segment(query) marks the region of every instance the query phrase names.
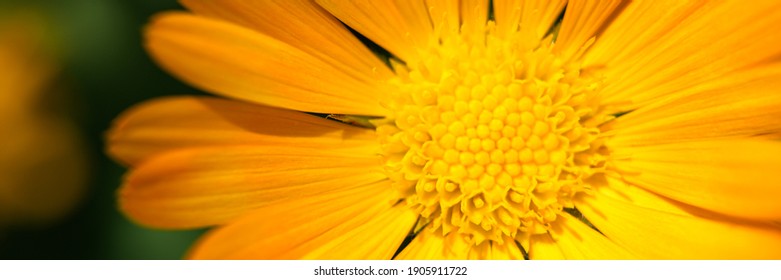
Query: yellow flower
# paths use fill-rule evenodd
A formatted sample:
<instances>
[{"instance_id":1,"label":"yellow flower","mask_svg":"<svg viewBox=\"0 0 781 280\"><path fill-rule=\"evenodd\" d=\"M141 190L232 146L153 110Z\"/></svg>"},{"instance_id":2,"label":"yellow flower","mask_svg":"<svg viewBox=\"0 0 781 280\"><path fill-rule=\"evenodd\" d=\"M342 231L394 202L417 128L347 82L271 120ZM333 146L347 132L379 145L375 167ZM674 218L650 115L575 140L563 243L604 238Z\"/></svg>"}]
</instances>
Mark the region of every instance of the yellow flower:
<instances>
[{"instance_id":1,"label":"yellow flower","mask_svg":"<svg viewBox=\"0 0 781 280\"><path fill-rule=\"evenodd\" d=\"M547 1L473 0L451 1L224 1L184 0L191 13L173 12L157 16L146 31L148 51L163 67L190 84L231 99L200 97L171 97L143 104L121 116L109 134L109 153L133 168L120 191L121 210L143 225L171 229L219 226L194 246L190 258L462 259L631 258L712 259L781 258L781 143L775 141L781 132L781 35L781 1ZM352 126L301 112L334 114Z\"/></svg>"},{"instance_id":2,"label":"yellow flower","mask_svg":"<svg viewBox=\"0 0 781 280\"><path fill-rule=\"evenodd\" d=\"M50 109L55 107L50 86L57 69L56 61L46 43L49 35L42 17L33 11L13 9L3 11L0 17L0 228L8 226L40 226L50 224L65 216L79 202L85 187L86 163L81 144L74 125L71 121L55 114Z\"/></svg>"}]
</instances>

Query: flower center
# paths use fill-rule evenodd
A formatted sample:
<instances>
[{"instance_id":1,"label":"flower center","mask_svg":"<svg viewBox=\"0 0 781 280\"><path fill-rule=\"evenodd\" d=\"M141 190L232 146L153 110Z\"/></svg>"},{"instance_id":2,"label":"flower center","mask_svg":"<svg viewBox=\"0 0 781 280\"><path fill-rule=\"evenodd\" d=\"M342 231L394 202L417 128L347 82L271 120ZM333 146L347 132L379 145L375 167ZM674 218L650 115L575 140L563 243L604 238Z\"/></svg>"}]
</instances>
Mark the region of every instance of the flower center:
<instances>
[{"instance_id":1,"label":"flower center","mask_svg":"<svg viewBox=\"0 0 781 280\"><path fill-rule=\"evenodd\" d=\"M475 246L487 241L502 243L515 241L528 242L529 237L547 232L566 208L574 208L572 201L575 195L590 190L586 180L604 167L604 152L598 137L600 131L596 126L606 117L589 97L600 85L596 79L584 76L578 64L561 60L552 50L550 40L531 45L519 36L495 36L490 23L487 32L479 36L451 35L422 51L425 59L421 62L394 65L397 76L389 82L395 90L388 106L393 114L375 122L383 148L386 171L406 203L420 214L421 224L444 235L457 234Z\"/></svg>"}]
</instances>

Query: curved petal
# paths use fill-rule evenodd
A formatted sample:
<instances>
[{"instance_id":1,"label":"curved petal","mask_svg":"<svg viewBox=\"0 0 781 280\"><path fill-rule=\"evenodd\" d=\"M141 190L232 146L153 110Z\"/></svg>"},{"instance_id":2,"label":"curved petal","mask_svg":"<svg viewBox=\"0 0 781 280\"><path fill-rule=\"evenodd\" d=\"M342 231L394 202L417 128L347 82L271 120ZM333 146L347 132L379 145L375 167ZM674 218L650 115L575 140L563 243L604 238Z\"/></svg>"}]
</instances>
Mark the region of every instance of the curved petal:
<instances>
[{"instance_id":1,"label":"curved petal","mask_svg":"<svg viewBox=\"0 0 781 280\"><path fill-rule=\"evenodd\" d=\"M381 207L379 211L362 213L360 214L373 216L369 221L361 223L359 219L353 219L333 229L326 234L320 235L303 245L286 253L282 258L297 258L302 255L304 259L366 259L389 260L398 249L419 217L403 205L398 205L392 208Z\"/></svg>"},{"instance_id":2,"label":"curved petal","mask_svg":"<svg viewBox=\"0 0 781 280\"><path fill-rule=\"evenodd\" d=\"M515 241L508 237L507 237L503 244L491 243L490 250L487 255L486 259L493 260L524 260L525 258L519 244L515 243Z\"/></svg>"},{"instance_id":3,"label":"curved petal","mask_svg":"<svg viewBox=\"0 0 781 280\"><path fill-rule=\"evenodd\" d=\"M629 250L645 258L666 259L775 259L781 258L781 227L763 224L734 221L720 217L708 218L697 215L695 211L634 186L627 185L619 180L610 180L610 188L600 188L595 195L585 197L575 205L588 219L608 237Z\"/></svg>"},{"instance_id":4,"label":"curved petal","mask_svg":"<svg viewBox=\"0 0 781 280\"><path fill-rule=\"evenodd\" d=\"M317 0L317 3L344 23L408 63L413 63L421 59L419 51L425 49L435 40L433 29L426 5L423 1L392 0L386 1L345 1Z\"/></svg>"},{"instance_id":5,"label":"curved petal","mask_svg":"<svg viewBox=\"0 0 781 280\"><path fill-rule=\"evenodd\" d=\"M658 0L654 1L633 1L629 2L611 24L607 26L602 34L594 44L584 55L584 65L592 66L621 64L623 59L627 59L642 52L647 45L668 33L706 3L700 0L689 1L671 0Z\"/></svg>"},{"instance_id":6,"label":"curved petal","mask_svg":"<svg viewBox=\"0 0 781 280\"><path fill-rule=\"evenodd\" d=\"M211 92L259 103L300 111L365 115L384 115L386 111L380 104L387 95L384 89L384 82L373 75L371 68L364 71L346 71L350 68L333 59L323 60L276 39L244 27L220 20L184 13L168 13L157 16L150 24L146 33L146 46L150 53L161 66L185 81Z\"/></svg>"},{"instance_id":7,"label":"curved petal","mask_svg":"<svg viewBox=\"0 0 781 280\"><path fill-rule=\"evenodd\" d=\"M439 231L432 232L428 228L421 231L395 259L400 260L465 260L469 259L474 260L482 259L499 260L520 260L524 259L523 254L515 241L508 237L500 244L496 242L487 241L475 246L466 242L463 235L457 234L450 234L443 237Z\"/></svg>"},{"instance_id":8,"label":"curved petal","mask_svg":"<svg viewBox=\"0 0 781 280\"><path fill-rule=\"evenodd\" d=\"M241 217L233 223L210 232L196 245L189 257L197 259L288 259L312 257L337 258L365 257L371 259L390 258L414 223L414 216L393 205L395 195L386 181L355 188L336 191L321 195L270 204ZM323 250L336 245L345 246L332 254ZM390 221L392 226L382 229L379 224ZM381 244L382 248L373 247L372 244ZM389 239L381 240L371 237L375 236ZM345 239L345 236L354 237ZM359 252L350 252L351 249Z\"/></svg>"},{"instance_id":9,"label":"curved petal","mask_svg":"<svg viewBox=\"0 0 781 280\"><path fill-rule=\"evenodd\" d=\"M108 153L129 165L137 165L154 156L168 151L200 147L250 145L281 147L297 147L327 149L342 149L350 147L374 149L378 144L372 131L343 124L303 113L224 99L207 97L179 96L181 97L168 97L146 102L127 111L115 121L108 135Z\"/></svg>"},{"instance_id":10,"label":"curved petal","mask_svg":"<svg viewBox=\"0 0 781 280\"><path fill-rule=\"evenodd\" d=\"M252 209L280 201L302 199L339 190L347 190L386 179L379 161L373 154L334 150L308 149L299 147L249 146L228 146L180 150L158 156L137 167L127 176L119 194L120 204L122 211L141 224L162 228L190 228L221 224Z\"/></svg>"},{"instance_id":11,"label":"curved petal","mask_svg":"<svg viewBox=\"0 0 781 280\"><path fill-rule=\"evenodd\" d=\"M768 135L778 135L781 131L781 94L775 94L781 87L781 64L776 64L771 67L756 68L709 85L710 89L690 89L660 100L617 118L603 128L603 131L612 130L613 136L607 140L607 145L613 147L652 145L685 141L699 141L723 138L741 138Z\"/></svg>"},{"instance_id":12,"label":"curved petal","mask_svg":"<svg viewBox=\"0 0 781 280\"><path fill-rule=\"evenodd\" d=\"M447 0L426 0L426 5L435 33L442 37L457 34L460 32L461 21L460 12L460 5L459 1Z\"/></svg>"},{"instance_id":13,"label":"curved petal","mask_svg":"<svg viewBox=\"0 0 781 280\"><path fill-rule=\"evenodd\" d=\"M549 235L540 235L531 237L530 245L529 258L533 260L562 260L566 258L561 248L557 245L555 240Z\"/></svg>"},{"instance_id":14,"label":"curved petal","mask_svg":"<svg viewBox=\"0 0 781 280\"><path fill-rule=\"evenodd\" d=\"M654 100L700 84L717 81L734 73L778 58L781 53L781 36L776 30L781 23L781 2L773 0L752 1L749 5L742 1L633 1L605 31L602 36L584 57L584 65L602 69L605 85L600 94L606 103L625 104L624 111L640 107Z\"/></svg>"},{"instance_id":15,"label":"curved petal","mask_svg":"<svg viewBox=\"0 0 781 280\"><path fill-rule=\"evenodd\" d=\"M489 0L460 0L461 22L461 33L472 33L477 32L481 35L485 32L485 28L489 12Z\"/></svg>"},{"instance_id":16,"label":"curved petal","mask_svg":"<svg viewBox=\"0 0 781 280\"><path fill-rule=\"evenodd\" d=\"M778 171L781 164L781 142L761 141L728 141L690 142L638 147L623 147L614 151L612 163L626 181L651 191L678 201L728 215L761 220L781 220L781 204L778 199L781 195L781 175Z\"/></svg>"},{"instance_id":17,"label":"curved petal","mask_svg":"<svg viewBox=\"0 0 781 280\"><path fill-rule=\"evenodd\" d=\"M451 234L445 237L438 232L434 232L425 227L407 246L407 247L394 258L398 260L464 260L469 258L469 254L470 246L455 234Z\"/></svg>"},{"instance_id":18,"label":"curved petal","mask_svg":"<svg viewBox=\"0 0 781 280\"><path fill-rule=\"evenodd\" d=\"M324 61L328 61L335 66L348 73L359 76L369 73L374 73L378 79L389 79L393 75L389 68L381 61L336 19L311 0L276 0L254 1L233 0L223 1L201 0L185 0L181 3L194 13L229 21L256 30L304 51Z\"/></svg>"},{"instance_id":19,"label":"curved petal","mask_svg":"<svg viewBox=\"0 0 781 280\"><path fill-rule=\"evenodd\" d=\"M614 18L614 13L621 10L622 0L605 0L599 1L577 0L570 0L567 4L554 48L554 51L560 54L564 59L577 58L578 53L584 51L590 44L599 31Z\"/></svg>"},{"instance_id":20,"label":"curved petal","mask_svg":"<svg viewBox=\"0 0 781 280\"><path fill-rule=\"evenodd\" d=\"M632 259L636 257L628 252L621 246L575 218L564 215L559 217L555 226L550 236L545 236L535 237L532 242L529 254L531 259Z\"/></svg>"},{"instance_id":21,"label":"curved petal","mask_svg":"<svg viewBox=\"0 0 781 280\"><path fill-rule=\"evenodd\" d=\"M493 3L497 32L500 34L507 34L518 31L522 32L522 38L531 42L536 42L541 40L546 34L563 9L567 2L566 0L556 0L526 1L504 0L494 0Z\"/></svg>"}]
</instances>

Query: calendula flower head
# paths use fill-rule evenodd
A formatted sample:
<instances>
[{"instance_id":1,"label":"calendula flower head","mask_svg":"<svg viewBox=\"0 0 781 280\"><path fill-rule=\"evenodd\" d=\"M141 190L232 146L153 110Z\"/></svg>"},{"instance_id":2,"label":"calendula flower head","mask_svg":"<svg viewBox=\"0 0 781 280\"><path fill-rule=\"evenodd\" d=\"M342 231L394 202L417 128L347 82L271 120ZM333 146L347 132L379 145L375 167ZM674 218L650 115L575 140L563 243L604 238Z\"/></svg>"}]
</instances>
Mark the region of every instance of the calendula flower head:
<instances>
[{"instance_id":1,"label":"calendula flower head","mask_svg":"<svg viewBox=\"0 0 781 280\"><path fill-rule=\"evenodd\" d=\"M51 30L44 15L32 9L9 8L0 11L0 136L0 222L0 228L23 226L43 226L50 225L66 216L81 199L85 185L86 173L86 161L83 155L81 141L74 124L68 119L54 113L50 109L58 106L51 100L54 93L51 85L59 66L51 41Z\"/></svg>"},{"instance_id":2,"label":"calendula flower head","mask_svg":"<svg viewBox=\"0 0 781 280\"><path fill-rule=\"evenodd\" d=\"M315 1L216 2L192 0L183 2L193 13L169 13L156 18L147 31L147 48L160 64L184 80L203 89L238 100L179 97L142 105L119 119L111 134L110 153L133 167L119 196L126 214L150 227L179 228L221 225L195 246L192 258L369 258L373 259L466 258L778 258L781 251L781 205L777 204L781 180L773 171L780 167L781 96L773 93L781 87L781 38L768 28L781 21L778 2L765 1L749 4L733 1ZM323 113L343 123L299 112Z\"/></svg>"},{"instance_id":3,"label":"calendula flower head","mask_svg":"<svg viewBox=\"0 0 781 280\"><path fill-rule=\"evenodd\" d=\"M554 53L550 40L530 44L530 38L520 30L501 36L492 22L471 30L465 26L461 32L446 33L421 52L422 60L410 65L393 64L397 77L389 81L393 88L387 107L393 112L376 123L388 176L409 205L421 214L421 222L447 236L451 231L465 236L474 247L489 241L501 243L519 240L525 243L530 235L547 233L565 208L574 208L573 200L578 194L589 190L588 179L604 170L606 152L600 141L598 125L610 118L592 97L602 84L597 78L581 75L579 63L565 61Z\"/></svg>"}]
</instances>

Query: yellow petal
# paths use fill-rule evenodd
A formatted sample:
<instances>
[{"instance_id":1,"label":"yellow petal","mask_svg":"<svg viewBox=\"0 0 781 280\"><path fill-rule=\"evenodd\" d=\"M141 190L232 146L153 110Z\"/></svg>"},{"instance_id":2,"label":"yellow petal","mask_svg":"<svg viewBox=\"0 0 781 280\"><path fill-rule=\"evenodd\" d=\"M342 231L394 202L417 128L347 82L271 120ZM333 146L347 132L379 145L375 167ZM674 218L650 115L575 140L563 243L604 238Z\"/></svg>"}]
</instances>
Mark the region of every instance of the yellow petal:
<instances>
[{"instance_id":1,"label":"yellow petal","mask_svg":"<svg viewBox=\"0 0 781 280\"><path fill-rule=\"evenodd\" d=\"M386 181L355 188L336 191L321 195L275 203L256 210L223 227L210 232L199 242L189 256L196 259L284 259L305 257L304 253L317 252L319 246L332 246L331 240L337 239L344 234L362 237L355 240L343 240L347 250L352 249L362 251L351 256L361 255L371 258L390 257L387 252L393 253L401 241L414 224L414 219L410 221L408 215L392 209L394 194ZM389 238L384 245L391 248L370 248L361 243L374 234L383 235ZM378 229L376 219L394 222L392 226L401 228L388 229L379 231L351 232L352 231ZM394 237L392 233L401 234ZM370 241L376 244L379 240ZM393 214L399 215L394 219Z\"/></svg>"},{"instance_id":2,"label":"yellow petal","mask_svg":"<svg viewBox=\"0 0 781 280\"><path fill-rule=\"evenodd\" d=\"M177 149L214 146L259 145L282 147L300 147L326 149L353 147L366 147L378 145L372 131L354 127L302 113L218 98L181 96L183 97L167 97L144 103L129 110L117 119L108 135L108 149L110 154L119 160L131 165L136 165L155 155Z\"/></svg>"},{"instance_id":3,"label":"yellow petal","mask_svg":"<svg viewBox=\"0 0 781 280\"><path fill-rule=\"evenodd\" d=\"M360 216L370 216L370 221L362 222L358 217L336 227L327 233L316 237L299 247L284 254L282 258L298 258L302 255L304 259L370 259L387 260L391 259L419 217L405 206L400 204L390 209L386 205L380 204L379 210L361 213Z\"/></svg>"},{"instance_id":4,"label":"yellow petal","mask_svg":"<svg viewBox=\"0 0 781 280\"><path fill-rule=\"evenodd\" d=\"M451 234L445 237L442 236L441 233L432 231L425 227L396 257L397 260L464 260L469 258L470 244L466 243L461 237L456 234Z\"/></svg>"},{"instance_id":5,"label":"yellow petal","mask_svg":"<svg viewBox=\"0 0 781 280\"><path fill-rule=\"evenodd\" d=\"M604 130L613 130L614 137L609 138L607 145L615 147L658 144L694 140L699 141L717 138L729 138L767 135L781 133L781 95L771 93L781 88L781 63L772 67L755 68L707 86L711 89L699 88L689 89L643 107L618 118L606 126Z\"/></svg>"},{"instance_id":6,"label":"yellow petal","mask_svg":"<svg viewBox=\"0 0 781 280\"><path fill-rule=\"evenodd\" d=\"M370 70L346 71L347 66L332 58L327 60L321 59L274 38L244 27L220 20L183 13L168 13L156 17L146 31L146 46L152 56L166 69L185 81L210 92L250 101L299 111L367 115L382 115L387 111L380 104L387 95L383 88L383 82L375 77Z\"/></svg>"},{"instance_id":7,"label":"yellow petal","mask_svg":"<svg viewBox=\"0 0 781 280\"><path fill-rule=\"evenodd\" d=\"M559 217L550 236L546 235L534 238L531 244L530 259L630 259L636 258L619 245L575 218L570 216L565 215Z\"/></svg>"},{"instance_id":8,"label":"yellow petal","mask_svg":"<svg viewBox=\"0 0 781 280\"><path fill-rule=\"evenodd\" d=\"M708 1L655 0L657 1L632 1L626 4L610 25L606 26L605 30L583 57L585 65L610 65L621 64L621 60L640 54L646 46L668 33L688 17L692 16L695 11Z\"/></svg>"},{"instance_id":9,"label":"yellow petal","mask_svg":"<svg viewBox=\"0 0 781 280\"><path fill-rule=\"evenodd\" d=\"M546 34L566 4L567 0L557 0L553 1L547 0L521 1L509 0L494 0L493 3L497 32L503 35L518 31L522 33L523 38L531 42L540 41Z\"/></svg>"},{"instance_id":10,"label":"yellow petal","mask_svg":"<svg viewBox=\"0 0 781 280\"><path fill-rule=\"evenodd\" d=\"M524 259L523 253L514 240L508 237L502 243L487 241L478 245L474 245L466 241L464 236L459 234L450 234L443 237L439 231L434 232L426 228L419 233L395 259L402 260L465 260L469 259L516 260Z\"/></svg>"},{"instance_id":11,"label":"yellow petal","mask_svg":"<svg viewBox=\"0 0 781 280\"><path fill-rule=\"evenodd\" d=\"M781 220L781 204L778 199L781 195L781 175L778 171L781 164L781 142L740 140L724 141L690 142L638 147L622 147L612 152L612 163L626 181L651 191L678 201L733 216L765 220Z\"/></svg>"},{"instance_id":12,"label":"yellow petal","mask_svg":"<svg viewBox=\"0 0 781 280\"><path fill-rule=\"evenodd\" d=\"M566 257L561 250L554 239L549 235L539 235L531 237L531 243L529 254L529 258L533 260L561 260L566 259Z\"/></svg>"},{"instance_id":13,"label":"yellow petal","mask_svg":"<svg viewBox=\"0 0 781 280\"><path fill-rule=\"evenodd\" d=\"M513 240L509 237L505 236L504 244L499 244L496 242L492 242L491 246L491 250L488 255L487 259L494 260L521 260L525 259L522 251L519 244L518 244Z\"/></svg>"},{"instance_id":14,"label":"yellow petal","mask_svg":"<svg viewBox=\"0 0 781 280\"><path fill-rule=\"evenodd\" d=\"M636 187L628 185L618 180L610 180L611 188L601 187L595 195L585 197L577 205L578 209L601 231L612 240L643 258L667 259L781 259L781 227L758 223L751 223L713 215L709 218L702 215L703 211L681 205Z\"/></svg>"},{"instance_id":15,"label":"yellow petal","mask_svg":"<svg viewBox=\"0 0 781 280\"><path fill-rule=\"evenodd\" d=\"M462 33L484 32L487 20L489 4L487 0L461 0L460 5L462 29Z\"/></svg>"},{"instance_id":16,"label":"yellow petal","mask_svg":"<svg viewBox=\"0 0 781 280\"><path fill-rule=\"evenodd\" d=\"M459 1L447 0L426 0L427 8L435 33L440 35L441 37L459 34L461 25Z\"/></svg>"},{"instance_id":17,"label":"yellow petal","mask_svg":"<svg viewBox=\"0 0 781 280\"><path fill-rule=\"evenodd\" d=\"M420 57L418 50L427 48L435 39L433 35L433 29L425 3L421 1L393 0L385 1L345 1L317 0L317 3L344 23L408 63L419 61Z\"/></svg>"},{"instance_id":18,"label":"yellow petal","mask_svg":"<svg viewBox=\"0 0 781 280\"><path fill-rule=\"evenodd\" d=\"M122 210L133 219L144 225L161 228L190 228L221 224L250 210L280 201L305 200L314 196L353 189L386 179L376 157L369 153L356 154L346 151L277 146L229 146L179 150L155 157L136 168L127 176L119 197Z\"/></svg>"},{"instance_id":19,"label":"yellow petal","mask_svg":"<svg viewBox=\"0 0 781 280\"><path fill-rule=\"evenodd\" d=\"M605 85L600 94L606 103L627 104L622 110L630 110L644 105L648 102L696 85L719 80L740 70L773 60L781 53L781 37L776 30L781 23L781 2L773 0L753 1L749 5L742 1L633 1L605 31L594 47L585 55L584 65L603 69Z\"/></svg>"},{"instance_id":20,"label":"yellow petal","mask_svg":"<svg viewBox=\"0 0 781 280\"><path fill-rule=\"evenodd\" d=\"M603 27L604 24L610 23L613 15L619 8L623 0L607 0L599 1L577 0L568 1L554 49L557 52L565 59L569 59L578 54L588 43Z\"/></svg>"},{"instance_id":21,"label":"yellow petal","mask_svg":"<svg viewBox=\"0 0 781 280\"><path fill-rule=\"evenodd\" d=\"M466 255L467 259L472 260L521 260L525 259L519 244L509 236L504 236L502 242L494 241L486 241L478 244L464 243L467 246L461 246L445 245L448 247L457 247L455 248L464 247L468 251ZM455 237L453 234L445 238L446 242L448 241L448 237ZM462 234L460 240L465 240Z\"/></svg>"},{"instance_id":22,"label":"yellow petal","mask_svg":"<svg viewBox=\"0 0 781 280\"><path fill-rule=\"evenodd\" d=\"M336 19L311 0L259 1L246 1L236 0L222 1L200 0L185 0L181 3L194 13L221 19L254 29L306 52L324 61L329 61L346 73L359 76L371 73L382 79L389 79L393 72L381 61Z\"/></svg>"}]
</instances>

